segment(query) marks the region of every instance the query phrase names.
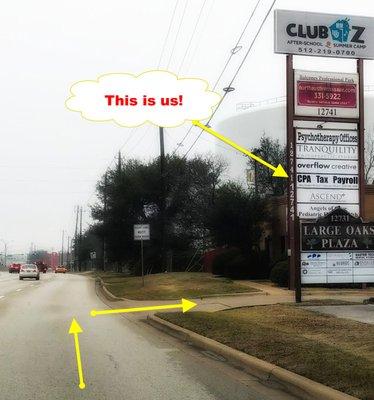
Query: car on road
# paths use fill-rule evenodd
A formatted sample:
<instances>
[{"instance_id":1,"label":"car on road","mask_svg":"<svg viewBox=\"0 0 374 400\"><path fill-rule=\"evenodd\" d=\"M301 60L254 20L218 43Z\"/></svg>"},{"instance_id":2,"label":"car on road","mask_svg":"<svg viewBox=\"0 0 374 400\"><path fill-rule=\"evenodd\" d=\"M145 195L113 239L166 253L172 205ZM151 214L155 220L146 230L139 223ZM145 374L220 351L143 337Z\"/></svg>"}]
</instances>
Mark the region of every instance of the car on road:
<instances>
[{"instance_id":1,"label":"car on road","mask_svg":"<svg viewBox=\"0 0 374 400\"><path fill-rule=\"evenodd\" d=\"M48 265L46 264L42 261L38 261L34 263L37 265L37 266L40 272L45 273L46 273L48 269Z\"/></svg>"},{"instance_id":2,"label":"car on road","mask_svg":"<svg viewBox=\"0 0 374 400\"><path fill-rule=\"evenodd\" d=\"M25 278L33 278L37 280L41 279L40 278L40 273L38 268L37 265L33 264L24 264L20 266L19 279L22 280Z\"/></svg>"},{"instance_id":3,"label":"car on road","mask_svg":"<svg viewBox=\"0 0 374 400\"><path fill-rule=\"evenodd\" d=\"M11 264L10 264L8 268L10 274L11 273L19 273L20 271L21 264L17 263L13 263Z\"/></svg>"},{"instance_id":4,"label":"car on road","mask_svg":"<svg viewBox=\"0 0 374 400\"><path fill-rule=\"evenodd\" d=\"M64 275L67 271L67 268L63 266L57 266L55 269L55 273L64 273Z\"/></svg>"}]
</instances>

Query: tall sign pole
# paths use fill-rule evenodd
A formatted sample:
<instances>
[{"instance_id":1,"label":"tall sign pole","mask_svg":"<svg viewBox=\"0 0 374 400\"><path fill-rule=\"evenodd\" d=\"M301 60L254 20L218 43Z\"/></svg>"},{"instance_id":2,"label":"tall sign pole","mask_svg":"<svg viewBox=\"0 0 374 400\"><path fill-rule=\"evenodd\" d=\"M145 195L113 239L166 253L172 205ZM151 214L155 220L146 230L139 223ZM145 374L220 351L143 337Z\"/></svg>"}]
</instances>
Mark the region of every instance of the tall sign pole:
<instances>
[{"instance_id":1,"label":"tall sign pole","mask_svg":"<svg viewBox=\"0 0 374 400\"><path fill-rule=\"evenodd\" d=\"M295 251L295 224L297 193L296 194L295 169L296 161L294 132L294 128L293 124L294 120L294 80L293 55L289 54L287 56L287 73L286 77L287 93L287 143L288 177L288 188L287 192L288 206L287 224L288 248L289 270L289 289L295 289L295 272L296 268Z\"/></svg>"},{"instance_id":2,"label":"tall sign pole","mask_svg":"<svg viewBox=\"0 0 374 400\"><path fill-rule=\"evenodd\" d=\"M358 134L358 139L359 161L360 193L359 192L360 199L360 216L365 219L365 184L366 186L365 177L365 141L364 112L364 59L357 59L357 70L359 77L359 109Z\"/></svg>"}]
</instances>

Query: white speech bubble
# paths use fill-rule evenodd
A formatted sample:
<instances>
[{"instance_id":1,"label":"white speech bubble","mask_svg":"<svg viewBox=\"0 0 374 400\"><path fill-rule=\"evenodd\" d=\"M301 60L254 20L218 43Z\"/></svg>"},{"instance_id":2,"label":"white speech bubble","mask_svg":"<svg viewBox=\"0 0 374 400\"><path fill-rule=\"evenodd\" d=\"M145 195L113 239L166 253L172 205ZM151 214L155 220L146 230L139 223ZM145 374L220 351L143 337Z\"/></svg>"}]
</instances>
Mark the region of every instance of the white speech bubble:
<instances>
[{"instance_id":1,"label":"white speech bubble","mask_svg":"<svg viewBox=\"0 0 374 400\"><path fill-rule=\"evenodd\" d=\"M180 78L171 72L160 70L154 70L135 75L128 73L113 73L101 75L97 80L79 81L71 86L71 96L66 101L66 106L70 111L80 112L82 117L88 120L99 122L114 122L120 126L131 127L136 127L148 122L163 127L174 127L182 125L185 121L202 120L209 118L221 98L219 94L209 90L209 85L205 80L196 78Z\"/></svg>"}]
</instances>

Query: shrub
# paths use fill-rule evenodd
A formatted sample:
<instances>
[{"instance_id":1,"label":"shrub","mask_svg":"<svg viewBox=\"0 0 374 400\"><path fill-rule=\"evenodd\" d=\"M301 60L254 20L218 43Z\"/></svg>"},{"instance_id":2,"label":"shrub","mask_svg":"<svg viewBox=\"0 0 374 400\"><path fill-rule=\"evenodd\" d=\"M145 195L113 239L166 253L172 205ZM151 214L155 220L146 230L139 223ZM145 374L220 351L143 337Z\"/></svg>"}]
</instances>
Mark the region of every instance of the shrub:
<instances>
[{"instance_id":1,"label":"shrub","mask_svg":"<svg viewBox=\"0 0 374 400\"><path fill-rule=\"evenodd\" d=\"M249 267L247 275L250 279L269 279L270 271L270 262L268 254L264 251L253 251L248 261Z\"/></svg>"},{"instance_id":2,"label":"shrub","mask_svg":"<svg viewBox=\"0 0 374 400\"><path fill-rule=\"evenodd\" d=\"M230 265L235 258L241 255L240 250L236 248L228 248L214 258L212 265L212 273L216 275L227 276L228 276L230 268Z\"/></svg>"},{"instance_id":3,"label":"shrub","mask_svg":"<svg viewBox=\"0 0 374 400\"><path fill-rule=\"evenodd\" d=\"M288 285L289 274L288 267L288 262L289 261L285 260L277 263L272 269L270 275L270 280L274 283L281 287L287 287Z\"/></svg>"},{"instance_id":4,"label":"shrub","mask_svg":"<svg viewBox=\"0 0 374 400\"><path fill-rule=\"evenodd\" d=\"M247 277L249 272L249 263L248 259L241 254L238 254L228 262L227 266L227 270L225 274L225 276L235 279Z\"/></svg>"}]
</instances>

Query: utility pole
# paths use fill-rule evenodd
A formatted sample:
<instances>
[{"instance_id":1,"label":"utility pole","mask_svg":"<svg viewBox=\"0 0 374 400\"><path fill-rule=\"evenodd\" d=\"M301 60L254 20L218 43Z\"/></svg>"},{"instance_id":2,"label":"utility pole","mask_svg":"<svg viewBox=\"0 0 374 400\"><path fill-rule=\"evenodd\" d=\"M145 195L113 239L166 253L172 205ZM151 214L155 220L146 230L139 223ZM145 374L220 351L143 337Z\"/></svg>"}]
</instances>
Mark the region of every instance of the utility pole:
<instances>
[{"instance_id":1,"label":"utility pole","mask_svg":"<svg viewBox=\"0 0 374 400\"><path fill-rule=\"evenodd\" d=\"M103 197L104 205L103 203L104 208L103 221L104 229L104 233L102 239L102 255L103 259L102 266L104 272L106 269L106 242L105 231L106 227L105 227L107 211L107 171L104 176L104 199Z\"/></svg>"},{"instance_id":2,"label":"utility pole","mask_svg":"<svg viewBox=\"0 0 374 400\"><path fill-rule=\"evenodd\" d=\"M78 265L78 257L77 259L78 251L78 226L79 210L79 206L77 206L75 211L76 213L75 234L74 232L74 270L77 270Z\"/></svg>"},{"instance_id":3,"label":"utility pole","mask_svg":"<svg viewBox=\"0 0 374 400\"><path fill-rule=\"evenodd\" d=\"M78 257L79 271L81 271L81 253L82 235L82 220L83 208L81 205L80 210L80 220L79 237L79 250Z\"/></svg>"},{"instance_id":4,"label":"utility pole","mask_svg":"<svg viewBox=\"0 0 374 400\"><path fill-rule=\"evenodd\" d=\"M160 161L161 189L160 210L161 230L160 228L161 240L161 266L163 269L166 265L166 234L165 230L166 226L165 221L166 196L165 183L165 157L164 134L164 128L159 126L160 146Z\"/></svg>"},{"instance_id":5,"label":"utility pole","mask_svg":"<svg viewBox=\"0 0 374 400\"><path fill-rule=\"evenodd\" d=\"M62 230L62 238L61 253L61 264L59 265L63 265L64 261L64 236L65 232L66 231Z\"/></svg>"},{"instance_id":6,"label":"utility pole","mask_svg":"<svg viewBox=\"0 0 374 400\"><path fill-rule=\"evenodd\" d=\"M67 239L67 245L66 262L67 266L70 267L70 240L70 236L68 236Z\"/></svg>"},{"instance_id":7,"label":"utility pole","mask_svg":"<svg viewBox=\"0 0 374 400\"><path fill-rule=\"evenodd\" d=\"M7 265L7 244L4 240L3 244L4 242L4 266L6 269Z\"/></svg>"},{"instance_id":8,"label":"utility pole","mask_svg":"<svg viewBox=\"0 0 374 400\"><path fill-rule=\"evenodd\" d=\"M118 156L117 172L120 174L122 170L122 160L121 151L119 151Z\"/></svg>"},{"instance_id":9,"label":"utility pole","mask_svg":"<svg viewBox=\"0 0 374 400\"><path fill-rule=\"evenodd\" d=\"M8 241L8 242L3 239L0 239L1 243L2 242L4 246L4 266L6 269L7 263L8 247L9 243L13 242L12 241Z\"/></svg>"},{"instance_id":10,"label":"utility pole","mask_svg":"<svg viewBox=\"0 0 374 400\"><path fill-rule=\"evenodd\" d=\"M258 164L256 161L254 164L254 179L255 183L254 181L255 189L255 194L258 195Z\"/></svg>"}]
</instances>

